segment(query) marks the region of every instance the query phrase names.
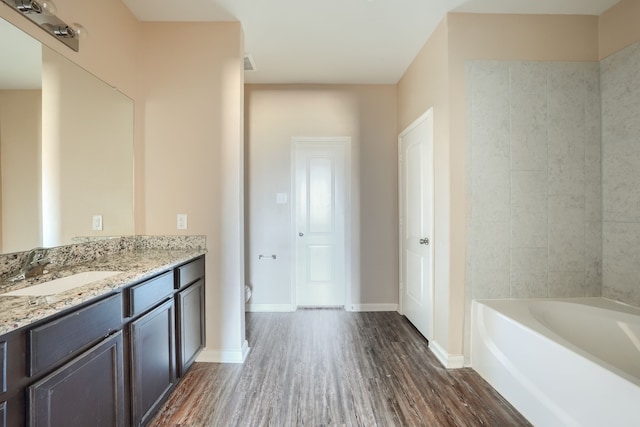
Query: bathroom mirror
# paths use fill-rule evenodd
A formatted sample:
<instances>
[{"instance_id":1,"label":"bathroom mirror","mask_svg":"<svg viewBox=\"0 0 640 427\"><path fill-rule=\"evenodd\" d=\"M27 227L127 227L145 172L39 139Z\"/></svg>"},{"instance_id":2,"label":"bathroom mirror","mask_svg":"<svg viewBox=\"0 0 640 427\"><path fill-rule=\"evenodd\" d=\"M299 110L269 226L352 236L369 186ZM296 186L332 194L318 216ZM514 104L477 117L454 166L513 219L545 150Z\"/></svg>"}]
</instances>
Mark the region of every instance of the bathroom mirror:
<instances>
[{"instance_id":1,"label":"bathroom mirror","mask_svg":"<svg viewBox=\"0 0 640 427\"><path fill-rule=\"evenodd\" d=\"M50 247L73 243L78 238L134 234L133 189L133 126L134 108L132 100L59 54L50 49L4 20L0 20L0 253L9 253L41 246Z\"/></svg>"}]
</instances>

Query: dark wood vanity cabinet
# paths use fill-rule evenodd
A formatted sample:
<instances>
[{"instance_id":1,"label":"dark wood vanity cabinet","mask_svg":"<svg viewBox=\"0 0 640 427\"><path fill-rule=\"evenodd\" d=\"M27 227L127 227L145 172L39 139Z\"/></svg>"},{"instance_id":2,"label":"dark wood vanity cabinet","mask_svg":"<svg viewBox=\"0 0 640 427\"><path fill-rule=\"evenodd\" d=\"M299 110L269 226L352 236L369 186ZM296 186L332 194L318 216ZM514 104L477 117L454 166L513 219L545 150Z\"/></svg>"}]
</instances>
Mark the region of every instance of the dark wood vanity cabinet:
<instances>
[{"instance_id":1,"label":"dark wood vanity cabinet","mask_svg":"<svg viewBox=\"0 0 640 427\"><path fill-rule=\"evenodd\" d=\"M176 294L177 315L179 320L178 343L178 374L181 378L191 366L199 352L204 346L204 280L200 279L184 290Z\"/></svg>"},{"instance_id":2,"label":"dark wood vanity cabinet","mask_svg":"<svg viewBox=\"0 0 640 427\"><path fill-rule=\"evenodd\" d=\"M29 413L28 418L30 426L77 426L110 427L125 426L123 363L123 345L122 332L117 332L28 388Z\"/></svg>"},{"instance_id":3,"label":"dark wood vanity cabinet","mask_svg":"<svg viewBox=\"0 0 640 427\"><path fill-rule=\"evenodd\" d=\"M204 258L199 258L176 269L175 285L178 291L176 295L177 320L178 328L177 333L178 374L181 378L193 363L197 355L205 344L205 284L204 280L205 274Z\"/></svg>"},{"instance_id":4,"label":"dark wood vanity cabinet","mask_svg":"<svg viewBox=\"0 0 640 427\"><path fill-rule=\"evenodd\" d=\"M171 299L134 321L130 323L131 355L131 384L133 425L137 426L142 425L149 419L157 405L162 402L172 388L176 381L175 358L175 324L174 301Z\"/></svg>"},{"instance_id":5,"label":"dark wood vanity cabinet","mask_svg":"<svg viewBox=\"0 0 640 427\"><path fill-rule=\"evenodd\" d=\"M124 291L128 307L127 311L131 321L127 324L129 339L130 393L131 423L135 426L143 425L150 417L159 403L163 401L176 382L175 313L173 296L174 292L174 271L169 271L153 278L131 286Z\"/></svg>"},{"instance_id":6,"label":"dark wood vanity cabinet","mask_svg":"<svg viewBox=\"0 0 640 427\"><path fill-rule=\"evenodd\" d=\"M123 352L124 348L122 336L122 298L118 292L63 312L56 316L4 335L0 339L2 381L0 425L13 427L34 426L63 426L73 425L120 426L125 425Z\"/></svg>"},{"instance_id":7,"label":"dark wood vanity cabinet","mask_svg":"<svg viewBox=\"0 0 640 427\"><path fill-rule=\"evenodd\" d=\"M149 279L125 287L118 291L22 329L0 336L0 427L131 426L146 425L204 346L204 255Z\"/></svg>"}]
</instances>

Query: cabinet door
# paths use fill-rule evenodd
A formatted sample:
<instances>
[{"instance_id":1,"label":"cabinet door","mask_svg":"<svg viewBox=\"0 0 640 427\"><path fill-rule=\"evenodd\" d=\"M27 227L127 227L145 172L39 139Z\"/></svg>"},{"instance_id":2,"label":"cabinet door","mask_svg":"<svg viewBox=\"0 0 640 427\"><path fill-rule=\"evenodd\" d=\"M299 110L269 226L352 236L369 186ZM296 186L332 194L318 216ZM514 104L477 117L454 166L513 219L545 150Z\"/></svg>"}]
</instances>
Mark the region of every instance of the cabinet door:
<instances>
[{"instance_id":1,"label":"cabinet door","mask_svg":"<svg viewBox=\"0 0 640 427\"><path fill-rule=\"evenodd\" d=\"M132 413L134 426L139 426L146 422L171 389L176 380L175 367L175 336L174 327L175 317L173 300L170 300L130 324L131 348L131 365Z\"/></svg>"},{"instance_id":2,"label":"cabinet door","mask_svg":"<svg viewBox=\"0 0 640 427\"><path fill-rule=\"evenodd\" d=\"M178 357L179 375L183 376L189 368L195 359L198 353L204 346L205 339L204 318L204 280L200 279L192 285L177 294L178 334Z\"/></svg>"},{"instance_id":3,"label":"cabinet door","mask_svg":"<svg viewBox=\"0 0 640 427\"><path fill-rule=\"evenodd\" d=\"M30 426L68 427L73 426L103 426L107 427L124 426L124 415L123 345L122 332L117 332L28 388L28 414Z\"/></svg>"}]
</instances>

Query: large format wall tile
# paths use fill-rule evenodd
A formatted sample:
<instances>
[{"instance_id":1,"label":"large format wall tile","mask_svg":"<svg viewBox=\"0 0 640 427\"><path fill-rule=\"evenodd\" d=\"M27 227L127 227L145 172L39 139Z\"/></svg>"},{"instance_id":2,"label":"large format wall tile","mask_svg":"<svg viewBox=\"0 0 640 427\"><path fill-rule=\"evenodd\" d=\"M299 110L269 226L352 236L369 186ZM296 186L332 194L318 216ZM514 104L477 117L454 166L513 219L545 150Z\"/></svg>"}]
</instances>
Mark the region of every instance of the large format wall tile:
<instances>
[{"instance_id":1,"label":"large format wall tile","mask_svg":"<svg viewBox=\"0 0 640 427\"><path fill-rule=\"evenodd\" d=\"M510 275L511 297L516 298L547 297L547 277L548 273L547 248L513 248L511 251L511 266Z\"/></svg>"},{"instance_id":2,"label":"large format wall tile","mask_svg":"<svg viewBox=\"0 0 640 427\"><path fill-rule=\"evenodd\" d=\"M637 43L603 60L601 64L601 76L603 159L603 195L604 221L640 222L640 115L640 80L637 73L640 68L640 43Z\"/></svg>"},{"instance_id":3,"label":"large format wall tile","mask_svg":"<svg viewBox=\"0 0 640 427\"><path fill-rule=\"evenodd\" d=\"M549 286L548 297L553 298L566 298L579 296L583 296L586 294L584 278L584 272L580 271L575 272L571 271L549 271Z\"/></svg>"},{"instance_id":4,"label":"large format wall tile","mask_svg":"<svg viewBox=\"0 0 640 427\"><path fill-rule=\"evenodd\" d=\"M547 236L548 232L547 197L547 180L546 171L512 171L511 176L511 247L518 248L546 248L548 244Z\"/></svg>"},{"instance_id":5,"label":"large format wall tile","mask_svg":"<svg viewBox=\"0 0 640 427\"><path fill-rule=\"evenodd\" d=\"M472 281L475 285L472 289L471 299L477 299L500 298L510 298L510 275L509 270L502 270L500 271L476 271L472 272Z\"/></svg>"},{"instance_id":6,"label":"large format wall tile","mask_svg":"<svg viewBox=\"0 0 640 427\"><path fill-rule=\"evenodd\" d=\"M599 67L597 63L563 63L478 61L467 63L470 164L469 178L470 206L468 252L471 269L468 279L472 298L536 297L600 295L602 268L601 218L602 218Z\"/></svg>"},{"instance_id":7,"label":"large format wall tile","mask_svg":"<svg viewBox=\"0 0 640 427\"><path fill-rule=\"evenodd\" d=\"M509 226L509 222L489 222L482 224L474 235L473 255L472 266L475 271L509 271L510 259Z\"/></svg>"},{"instance_id":8,"label":"large format wall tile","mask_svg":"<svg viewBox=\"0 0 640 427\"><path fill-rule=\"evenodd\" d=\"M511 92L510 103L510 130L511 166L513 170L546 171L547 166L547 67L540 64L525 63L513 64L510 68L510 88Z\"/></svg>"},{"instance_id":9,"label":"large format wall tile","mask_svg":"<svg viewBox=\"0 0 640 427\"><path fill-rule=\"evenodd\" d=\"M601 162L602 158L601 153L602 149L601 142L601 107L599 77L599 67L597 63L593 63L585 69L585 84L586 88L585 121L586 126L585 143L585 210L586 220L592 222L602 222L602 169Z\"/></svg>"},{"instance_id":10,"label":"large format wall tile","mask_svg":"<svg viewBox=\"0 0 640 427\"><path fill-rule=\"evenodd\" d=\"M474 78L478 83L473 85L471 92L472 105L471 116L472 151L471 156L473 168L477 173L472 175L473 192L478 195L478 201L473 212L474 221L482 222L509 221L510 209L509 175L510 171L509 118L509 93L508 66L497 63L484 63L473 68ZM486 169L481 165L492 165L491 170Z\"/></svg>"},{"instance_id":11,"label":"large format wall tile","mask_svg":"<svg viewBox=\"0 0 640 427\"><path fill-rule=\"evenodd\" d=\"M603 202L602 247L602 281L603 295L631 304L640 305L640 97L640 80L637 75L640 68L640 43L636 43L601 61L602 149L602 198Z\"/></svg>"},{"instance_id":12,"label":"large format wall tile","mask_svg":"<svg viewBox=\"0 0 640 427\"><path fill-rule=\"evenodd\" d=\"M604 222L603 229L603 296L617 299L630 304L640 305L640 223L626 223Z\"/></svg>"},{"instance_id":13,"label":"large format wall tile","mask_svg":"<svg viewBox=\"0 0 640 427\"><path fill-rule=\"evenodd\" d=\"M585 184L585 106L585 79L584 74L579 64L560 64L556 67L550 67L548 95L548 148L549 152L548 163L549 194L568 195L583 195Z\"/></svg>"},{"instance_id":14,"label":"large format wall tile","mask_svg":"<svg viewBox=\"0 0 640 427\"><path fill-rule=\"evenodd\" d=\"M558 196L554 195L549 197L549 271L585 271L585 245L584 196Z\"/></svg>"},{"instance_id":15,"label":"large format wall tile","mask_svg":"<svg viewBox=\"0 0 640 427\"><path fill-rule=\"evenodd\" d=\"M602 231L602 222L585 222L585 293L587 297L592 297L601 296L602 292L602 267L603 257L602 250L603 246Z\"/></svg>"}]
</instances>

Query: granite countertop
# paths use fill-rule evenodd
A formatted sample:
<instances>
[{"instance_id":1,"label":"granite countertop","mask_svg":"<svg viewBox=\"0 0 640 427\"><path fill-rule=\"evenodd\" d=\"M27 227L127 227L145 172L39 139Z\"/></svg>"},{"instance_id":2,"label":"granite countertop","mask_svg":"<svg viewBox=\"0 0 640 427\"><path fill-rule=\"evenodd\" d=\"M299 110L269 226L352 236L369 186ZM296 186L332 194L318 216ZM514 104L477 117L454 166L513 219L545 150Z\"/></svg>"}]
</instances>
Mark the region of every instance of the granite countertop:
<instances>
[{"instance_id":1,"label":"granite countertop","mask_svg":"<svg viewBox=\"0 0 640 427\"><path fill-rule=\"evenodd\" d=\"M32 279L15 282L3 281L0 285L0 334L5 334L31 324L98 297L112 293L134 283L151 277L206 253L205 249L162 250L152 249L129 251L103 256L91 262L52 269L41 276ZM68 276L87 271L122 271L122 273L54 295L44 296L2 296L3 293L59 278Z\"/></svg>"}]
</instances>

